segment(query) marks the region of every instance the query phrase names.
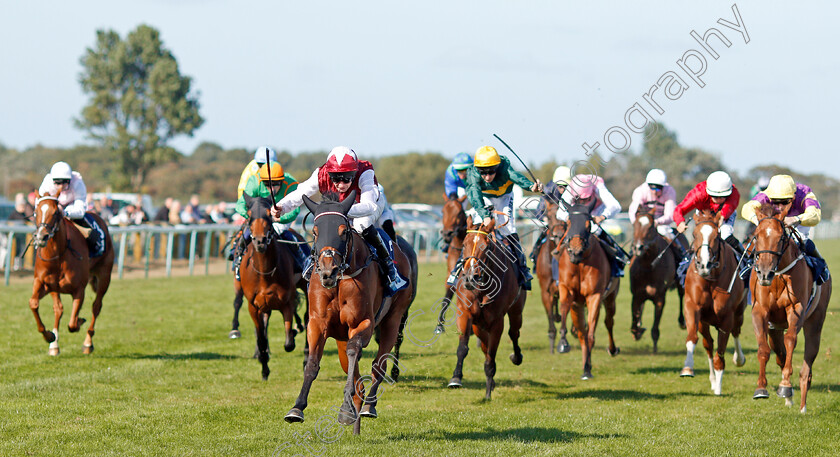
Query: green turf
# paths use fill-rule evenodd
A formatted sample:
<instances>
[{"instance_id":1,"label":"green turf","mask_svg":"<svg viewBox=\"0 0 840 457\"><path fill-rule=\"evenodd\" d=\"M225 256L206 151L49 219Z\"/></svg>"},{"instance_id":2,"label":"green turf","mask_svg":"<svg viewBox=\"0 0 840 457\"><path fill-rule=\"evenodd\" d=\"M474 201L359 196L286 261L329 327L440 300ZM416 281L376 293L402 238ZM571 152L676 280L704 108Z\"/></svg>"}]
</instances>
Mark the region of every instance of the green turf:
<instances>
[{"instance_id":1,"label":"green turf","mask_svg":"<svg viewBox=\"0 0 840 457\"><path fill-rule=\"evenodd\" d=\"M95 354L81 355L82 334L68 334L69 299L60 334L61 356L50 358L27 305L30 286L16 285L2 289L0 315L4 316L0 351L0 455L255 456L271 456L286 443L293 444L276 455L463 456L486 455L800 455L840 455L840 396L840 366L832 354L840 344L837 299L830 306L805 416L776 397L761 401L751 400L757 376L756 345L749 316L743 332L747 366L735 369L729 350L721 398L711 394L704 350L696 349L695 379L677 376L683 362L685 333L676 326L676 295L670 295L664 318L659 355L651 354L650 331L637 343L630 335L628 282L622 283L615 331L621 355L609 358L602 313L593 360L594 379L581 382L581 355L576 341L572 353L549 355L546 318L538 295L529 295L522 338L524 363L517 368L507 359L512 347L506 335L501 343L493 401L484 403L483 355L473 342L465 364L463 390L444 388L454 368L457 337L453 328L426 347L411 342L432 339L433 305L442 294L443 266L421 265L421 288L412 310L411 335L403 345L403 376L395 386L385 386L379 405L379 420L363 420L361 437L352 436L350 428L336 426L334 409L341 401L344 379L333 342L328 344L320 375L312 388L304 424L286 424L282 418L294 403L302 381L300 346L292 355L283 352L280 320L273 321L271 376L262 382L259 365L253 358L253 327L246 311L241 314L243 339L229 341L232 289L230 276L150 280L123 280L113 282L97 327ZM840 265L840 241L819 243L830 265ZM780 379L780 370L771 361L768 378L773 389ZM42 317L52 326L51 301L42 300ZM369 373L373 342L362 359L362 373ZM802 360L801 339L794 357L796 378ZM648 304L643 323L650 329L653 311ZM89 317L90 294L82 315ZM798 383L794 380L796 405L799 401Z\"/></svg>"}]
</instances>

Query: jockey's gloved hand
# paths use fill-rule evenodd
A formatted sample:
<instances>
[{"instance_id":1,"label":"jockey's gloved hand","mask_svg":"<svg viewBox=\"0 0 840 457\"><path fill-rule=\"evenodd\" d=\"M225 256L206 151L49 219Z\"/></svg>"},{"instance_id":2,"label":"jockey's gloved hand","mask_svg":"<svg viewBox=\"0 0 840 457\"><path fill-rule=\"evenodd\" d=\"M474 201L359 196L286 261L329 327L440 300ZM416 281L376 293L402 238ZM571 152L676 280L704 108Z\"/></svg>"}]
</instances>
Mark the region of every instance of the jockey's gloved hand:
<instances>
[{"instance_id":1,"label":"jockey's gloved hand","mask_svg":"<svg viewBox=\"0 0 840 457\"><path fill-rule=\"evenodd\" d=\"M533 192L542 192L543 187L542 186L541 182L539 180L535 180L537 181L531 186L530 190Z\"/></svg>"},{"instance_id":2,"label":"jockey's gloved hand","mask_svg":"<svg viewBox=\"0 0 840 457\"><path fill-rule=\"evenodd\" d=\"M784 218L784 221L785 225L793 227L793 226L798 225L799 225L801 221L799 217L795 216L788 216Z\"/></svg>"},{"instance_id":3,"label":"jockey's gloved hand","mask_svg":"<svg viewBox=\"0 0 840 457\"><path fill-rule=\"evenodd\" d=\"M272 206L270 211L273 218L278 219L283 215L283 213L282 208L280 208L276 206Z\"/></svg>"}]
</instances>

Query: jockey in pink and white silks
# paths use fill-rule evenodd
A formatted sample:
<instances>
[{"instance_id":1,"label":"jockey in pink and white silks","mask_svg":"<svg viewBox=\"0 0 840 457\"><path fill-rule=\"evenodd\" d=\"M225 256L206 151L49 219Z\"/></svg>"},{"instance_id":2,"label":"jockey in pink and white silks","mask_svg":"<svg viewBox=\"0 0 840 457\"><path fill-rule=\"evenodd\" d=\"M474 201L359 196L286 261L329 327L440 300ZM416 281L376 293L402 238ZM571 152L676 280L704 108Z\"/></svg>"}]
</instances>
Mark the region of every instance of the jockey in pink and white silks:
<instances>
[{"instance_id":1,"label":"jockey in pink and white silks","mask_svg":"<svg viewBox=\"0 0 840 457\"><path fill-rule=\"evenodd\" d=\"M676 235L673 225L673 214L676 207L676 191L667 181L667 177L664 171L660 169L650 169L643 184L634 189L628 211L631 223L635 223L637 210L641 206L652 206L655 210L653 223L659 233L669 241L673 240ZM687 241L679 237L677 241L671 244L677 264L685 257L688 248Z\"/></svg>"},{"instance_id":2,"label":"jockey in pink and white silks","mask_svg":"<svg viewBox=\"0 0 840 457\"><path fill-rule=\"evenodd\" d=\"M627 261L625 254L618 244L600 227L600 223L616 215L621 209L620 204L606 187L603 179L595 175L578 174L572 177L566 189L561 197L561 202L556 213L556 219L568 222L568 208L576 204L588 204L595 198L596 204L591 213L591 219L593 223L591 227L591 232L597 235L604 249L611 261L613 276L620 277L624 275L623 271Z\"/></svg>"}]
</instances>

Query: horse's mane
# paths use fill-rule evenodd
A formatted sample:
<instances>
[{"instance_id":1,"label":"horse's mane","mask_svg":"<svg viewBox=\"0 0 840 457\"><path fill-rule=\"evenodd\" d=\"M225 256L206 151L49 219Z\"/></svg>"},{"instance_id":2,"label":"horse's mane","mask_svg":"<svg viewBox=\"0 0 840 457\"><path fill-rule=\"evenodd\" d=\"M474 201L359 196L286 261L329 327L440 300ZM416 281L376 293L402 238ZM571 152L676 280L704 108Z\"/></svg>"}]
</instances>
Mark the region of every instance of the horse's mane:
<instances>
[{"instance_id":1,"label":"horse's mane","mask_svg":"<svg viewBox=\"0 0 840 457\"><path fill-rule=\"evenodd\" d=\"M780 213L776 206L769 203L762 203L760 207L757 210L758 213L765 217L772 217Z\"/></svg>"},{"instance_id":2,"label":"horse's mane","mask_svg":"<svg viewBox=\"0 0 840 457\"><path fill-rule=\"evenodd\" d=\"M332 191L322 192L322 202L330 202L337 203L341 201L339 193Z\"/></svg>"}]
</instances>

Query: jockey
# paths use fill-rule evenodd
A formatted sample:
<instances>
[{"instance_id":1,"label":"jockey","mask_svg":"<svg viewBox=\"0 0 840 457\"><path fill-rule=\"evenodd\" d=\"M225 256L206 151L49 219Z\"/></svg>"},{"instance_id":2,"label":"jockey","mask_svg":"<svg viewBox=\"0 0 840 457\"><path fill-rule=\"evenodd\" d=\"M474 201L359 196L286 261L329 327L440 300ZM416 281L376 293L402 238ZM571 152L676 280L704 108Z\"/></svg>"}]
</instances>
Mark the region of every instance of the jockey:
<instances>
[{"instance_id":1,"label":"jockey","mask_svg":"<svg viewBox=\"0 0 840 457\"><path fill-rule=\"evenodd\" d=\"M447 168L445 172L445 195L448 199L453 193L458 199L466 195L466 186L465 182L467 174L467 170L473 165L473 159L467 152L461 152L455 156L452 162ZM438 247L444 254L449 250L449 244L442 237L438 243ZM466 199L461 203L466 212L469 203Z\"/></svg>"},{"instance_id":2,"label":"jockey","mask_svg":"<svg viewBox=\"0 0 840 457\"><path fill-rule=\"evenodd\" d=\"M344 146L337 146L330 151L326 163L315 170L309 179L299 184L296 190L288 194L272 208L272 214L276 219L298 207L303 203L303 196L312 196L318 192L322 194L330 192L338 194L341 201L353 191L356 190L356 202L349 210L348 217L352 219L352 225L375 250L380 267L387 277L387 285L385 289L385 296L391 296L409 284L399 273L391 258L389 251L376 226L385 209L385 199L380 197L380 192L372 164L367 161L359 161L354 150Z\"/></svg>"},{"instance_id":3,"label":"jockey","mask_svg":"<svg viewBox=\"0 0 840 457\"><path fill-rule=\"evenodd\" d=\"M260 167L257 176L250 176L242 194L236 203L235 212L247 220L248 216L248 210L245 196L256 198L261 197L270 199L272 194L276 200L284 197L297 188L298 183L293 176L285 172L280 164L272 161L268 164L264 164ZM299 241L289 229L300 212L300 208L296 208L284 215L274 224L274 230L284 240L291 242L292 250L297 268L303 271L309 252L308 245L296 243ZM238 266L245 249L251 238L250 228L246 225L243 230L241 241L238 245L234 266Z\"/></svg>"},{"instance_id":4,"label":"jockey","mask_svg":"<svg viewBox=\"0 0 840 457\"><path fill-rule=\"evenodd\" d=\"M99 251L104 248L104 234L92 217L86 214L86 187L80 173L73 171L67 162L56 162L51 168L50 172L46 175L39 189L39 194L57 196L57 202L63 210L65 216L76 224L90 230L81 230L86 240L92 256L102 255ZM91 236L92 231L96 231L96 236Z\"/></svg>"},{"instance_id":5,"label":"jockey","mask_svg":"<svg viewBox=\"0 0 840 457\"><path fill-rule=\"evenodd\" d=\"M593 198L597 202L591 214L592 225L591 232L597 235L612 264L612 275L616 277L624 277L624 268L628 260L625 253L620 247L598 224L616 215L621 209L620 204L606 187L603 179L595 175L578 174L571 178L569 184L561 198L563 202L557 208L556 219L565 221L569 219L568 208L575 204L588 204Z\"/></svg>"},{"instance_id":6,"label":"jockey","mask_svg":"<svg viewBox=\"0 0 840 457\"><path fill-rule=\"evenodd\" d=\"M496 229L508 242L517 259L520 275L520 282L526 290L531 290L530 280L532 279L513 220L513 201L512 194L513 184L538 193L542 187L539 181L533 183L526 177L513 169L508 158L500 156L494 147L482 146L476 151L474 165L467 170L466 193L472 207L471 211L474 223L488 225L493 217L496 222ZM452 275L461 270L457 264ZM491 212L492 209L499 212Z\"/></svg>"},{"instance_id":7,"label":"jockey","mask_svg":"<svg viewBox=\"0 0 840 457\"><path fill-rule=\"evenodd\" d=\"M543 194L540 199L538 206L535 213L535 218L539 221L545 223L548 216L546 213L549 204L558 205L562 195L571 179L571 170L565 166L559 166L555 170L551 181L546 183L543 187ZM546 241L548 234L546 225L546 229L542 230L535 243L530 256L533 264L534 271L536 271L536 258L539 252L540 246Z\"/></svg>"},{"instance_id":8,"label":"jockey","mask_svg":"<svg viewBox=\"0 0 840 457\"><path fill-rule=\"evenodd\" d=\"M674 210L676 206L676 191L667 181L667 177L664 171L660 169L651 169L648 173L644 184L637 187L632 194L632 199L628 211L631 223L635 222L636 213L640 205L652 204L655 210L655 224L658 232L670 242L674 239L675 233L672 227ZM680 236L676 243L670 243L678 263L685 257L687 246L683 245L683 241Z\"/></svg>"},{"instance_id":9,"label":"jockey","mask_svg":"<svg viewBox=\"0 0 840 457\"><path fill-rule=\"evenodd\" d=\"M454 193L458 197L466 196L466 185L465 181L467 176L467 171L473 164L473 159L468 153L462 152L455 156L452 162L447 168L445 174L445 194L447 197ZM466 200L463 205L466 211Z\"/></svg>"},{"instance_id":10,"label":"jockey","mask_svg":"<svg viewBox=\"0 0 840 457\"><path fill-rule=\"evenodd\" d=\"M770 203L780 209L790 205L787 215L784 220L785 225L792 227L799 233L801 243L800 247L806 255L816 258L821 268L815 268L819 283L826 281L828 271L825 267L825 262L810 237L810 228L817 225L821 220L821 209L816 197L809 186L801 183L796 183L790 175L775 175L769 179L768 186L742 207L741 216L756 225L759 223L755 210L765 203Z\"/></svg>"},{"instance_id":11,"label":"jockey","mask_svg":"<svg viewBox=\"0 0 840 457\"><path fill-rule=\"evenodd\" d=\"M676 207L673 213L674 222L678 223L677 232L684 233L686 226L685 215L691 210L710 210L716 213L722 213L720 232L721 238L731 246L739 257L744 253L744 249L734 235L734 224L737 208L740 198L740 194L738 190L732 183L730 176L725 171L715 171L708 176L707 180L697 184Z\"/></svg>"},{"instance_id":12,"label":"jockey","mask_svg":"<svg viewBox=\"0 0 840 457\"><path fill-rule=\"evenodd\" d=\"M251 177L256 177L261 167L265 164L267 159L270 162L277 162L275 150L266 146L263 146L256 149L253 160L246 166L241 175L238 187L238 192L237 197L241 198L243 192Z\"/></svg>"}]
</instances>

